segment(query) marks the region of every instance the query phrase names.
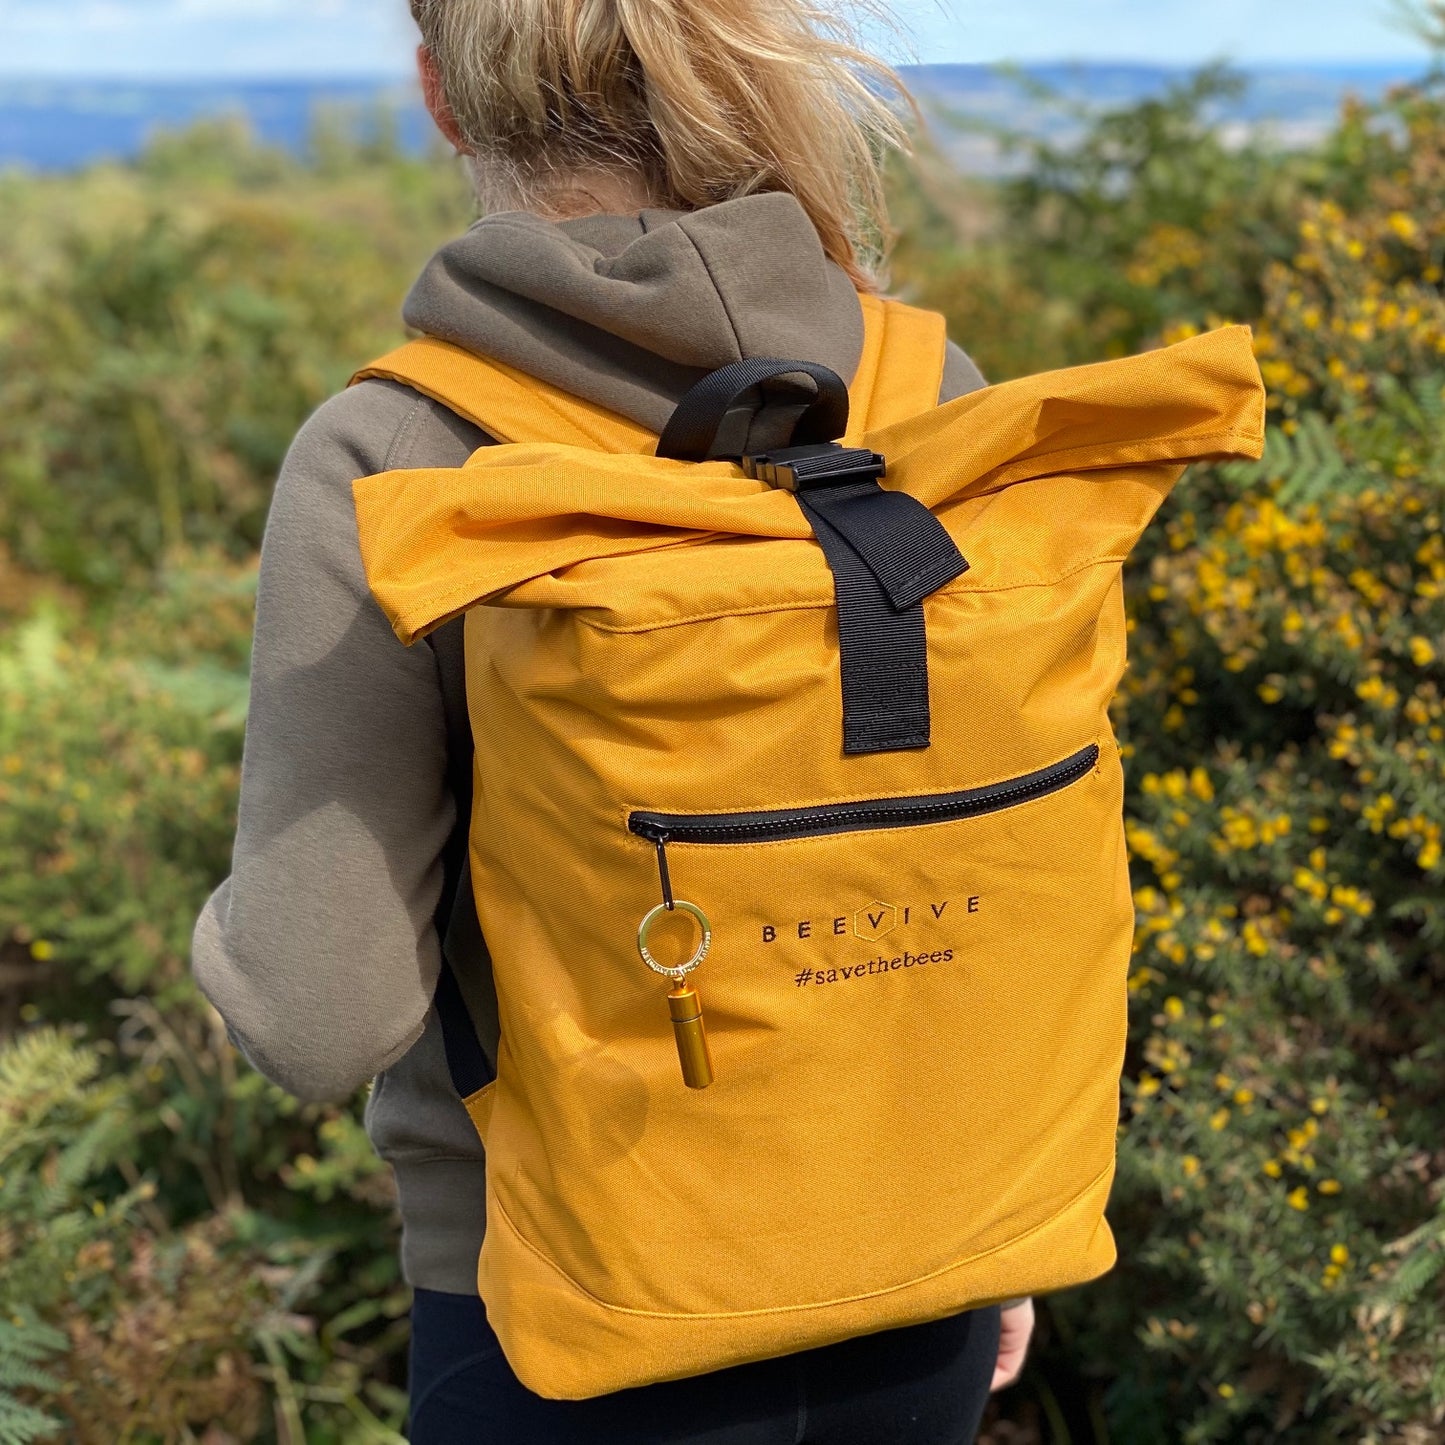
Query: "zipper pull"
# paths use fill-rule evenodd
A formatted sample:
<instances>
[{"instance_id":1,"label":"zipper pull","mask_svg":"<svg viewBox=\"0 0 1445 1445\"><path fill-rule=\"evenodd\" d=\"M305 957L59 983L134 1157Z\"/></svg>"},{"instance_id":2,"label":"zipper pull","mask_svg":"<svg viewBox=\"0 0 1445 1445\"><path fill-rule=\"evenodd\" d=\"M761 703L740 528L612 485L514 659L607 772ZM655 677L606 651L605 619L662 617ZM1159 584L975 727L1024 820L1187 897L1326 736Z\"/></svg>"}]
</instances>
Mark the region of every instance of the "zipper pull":
<instances>
[{"instance_id":1,"label":"zipper pull","mask_svg":"<svg viewBox=\"0 0 1445 1445\"><path fill-rule=\"evenodd\" d=\"M662 896L666 909L672 912L675 908L675 904L666 852L666 844L670 835L665 831L659 831L653 838L656 848Z\"/></svg>"}]
</instances>

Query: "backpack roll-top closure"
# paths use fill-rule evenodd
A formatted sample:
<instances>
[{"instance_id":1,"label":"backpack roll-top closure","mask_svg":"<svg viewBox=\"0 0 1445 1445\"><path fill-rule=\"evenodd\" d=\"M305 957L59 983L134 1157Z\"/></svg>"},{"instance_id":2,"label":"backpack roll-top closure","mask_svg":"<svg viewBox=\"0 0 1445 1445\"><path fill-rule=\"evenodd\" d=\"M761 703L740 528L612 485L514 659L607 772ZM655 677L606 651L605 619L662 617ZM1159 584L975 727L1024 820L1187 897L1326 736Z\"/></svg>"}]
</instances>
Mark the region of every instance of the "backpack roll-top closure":
<instances>
[{"instance_id":1,"label":"backpack roll-top closure","mask_svg":"<svg viewBox=\"0 0 1445 1445\"><path fill-rule=\"evenodd\" d=\"M996 385L868 434L856 443L887 458L886 488L913 498L936 514L972 570L944 590L1035 584L1100 556L1124 557L1185 464L1218 456L1255 455L1263 445L1263 400L1248 327L1231 327L1141 356ZM594 610L601 625L650 625L727 605L704 587L651 609L646 557L722 537L760 542L812 540L813 532L793 496L725 461L690 462L543 442L484 448L459 470L414 470L361 479L354 484L362 556L373 592L401 641L410 643L481 602ZM988 537L989 568L980 564L981 501L1006 490L1032 491L1058 530L1047 550ZM757 601L829 601L833 581L820 548L794 562L779 586L756 588ZM638 606L630 621L616 594L617 570L601 566L591 588L582 564L629 557Z\"/></svg>"},{"instance_id":2,"label":"backpack roll-top closure","mask_svg":"<svg viewBox=\"0 0 1445 1445\"><path fill-rule=\"evenodd\" d=\"M713 372L683 398L653 457L542 442L483 448L460 471L403 473L359 481L355 487L363 559L375 594L402 641L408 642L482 601L556 607L558 589L544 584L567 576L574 597L586 563L628 557L639 575L657 571L649 554L718 538L815 540L830 573L838 626L841 746L846 755L927 748L932 734L925 600L970 571L967 503L1001 490L1068 474L1114 476L1109 500L1086 498L1089 483L1075 483L1069 503L1113 528L1103 555L1125 555L1175 478L1136 469L1251 450L1263 432L1249 329L1236 326L1145 356L1005 383L864 436L861 448L836 444L850 417L847 387L828 369L797 360L750 359ZM754 457L714 459L740 399L760 386L800 376L816 388L798 409L794 446ZM815 593L818 568L795 556L775 605ZM1007 555L977 578L984 587L1020 584ZM605 606L645 586L641 577L619 593L616 570L606 569ZM1058 538L1086 549L1096 530L1086 523L1058 530ZM674 597L662 610L674 620L699 610L693 598ZM619 432L607 444L631 445L636 439Z\"/></svg>"}]
</instances>

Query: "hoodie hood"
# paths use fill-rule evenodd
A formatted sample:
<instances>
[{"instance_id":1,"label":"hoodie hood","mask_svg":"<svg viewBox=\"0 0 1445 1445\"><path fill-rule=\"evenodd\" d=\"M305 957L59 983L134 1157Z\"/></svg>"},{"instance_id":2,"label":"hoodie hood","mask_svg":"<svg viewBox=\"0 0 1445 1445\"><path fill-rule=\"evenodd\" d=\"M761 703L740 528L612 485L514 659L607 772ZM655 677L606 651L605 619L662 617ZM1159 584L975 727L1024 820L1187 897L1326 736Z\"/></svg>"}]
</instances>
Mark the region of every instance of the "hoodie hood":
<instances>
[{"instance_id":1,"label":"hoodie hood","mask_svg":"<svg viewBox=\"0 0 1445 1445\"><path fill-rule=\"evenodd\" d=\"M598 215L557 223L518 211L490 215L436 253L405 302L405 320L416 330L509 365L660 432L681 396L706 373L743 358L773 356L817 362L852 381L863 346L863 312L847 273L829 260L806 213L791 194L751 195L694 212L646 210L632 216Z\"/></svg>"}]
</instances>

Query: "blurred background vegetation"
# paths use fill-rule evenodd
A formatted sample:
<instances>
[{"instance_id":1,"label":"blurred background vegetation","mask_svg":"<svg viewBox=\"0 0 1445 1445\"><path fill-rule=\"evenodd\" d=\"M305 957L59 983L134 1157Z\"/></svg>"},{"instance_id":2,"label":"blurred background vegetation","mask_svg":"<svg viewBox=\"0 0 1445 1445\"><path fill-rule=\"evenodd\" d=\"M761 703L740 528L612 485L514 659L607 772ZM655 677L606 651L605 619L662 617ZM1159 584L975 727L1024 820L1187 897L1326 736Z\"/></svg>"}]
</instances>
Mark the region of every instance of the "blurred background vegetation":
<instances>
[{"instance_id":1,"label":"blurred background vegetation","mask_svg":"<svg viewBox=\"0 0 1445 1445\"><path fill-rule=\"evenodd\" d=\"M1044 1302L1039 1345L1023 1386L1002 1398L986 1429L994 1443L1445 1441L1445 538L1445 87L1430 80L1372 107L1348 106L1326 141L1305 152L1223 144L1205 114L1232 76L1210 70L1159 99L1095 118L1067 150L1015 137L1015 173L986 182L962 178L930 149L896 174L896 291L940 310L991 379L1121 355L1227 321L1252 321L1273 398L1266 461L1191 472L1131 566L1132 667L1118 701L1139 917L1114 1219L1122 1263L1102 1284ZM191 920L228 863L242 734L255 558L273 477L296 426L361 363L397 340L399 297L432 248L470 219L461 177L441 161L409 158L379 129L364 144L322 125L307 160L289 158L221 122L159 138L138 163L0 183L0 1079L0 1445L37 1441L367 1444L402 1440L407 1292L398 1275L393 1194L351 1107L300 1106L247 1070L186 976Z\"/></svg>"}]
</instances>

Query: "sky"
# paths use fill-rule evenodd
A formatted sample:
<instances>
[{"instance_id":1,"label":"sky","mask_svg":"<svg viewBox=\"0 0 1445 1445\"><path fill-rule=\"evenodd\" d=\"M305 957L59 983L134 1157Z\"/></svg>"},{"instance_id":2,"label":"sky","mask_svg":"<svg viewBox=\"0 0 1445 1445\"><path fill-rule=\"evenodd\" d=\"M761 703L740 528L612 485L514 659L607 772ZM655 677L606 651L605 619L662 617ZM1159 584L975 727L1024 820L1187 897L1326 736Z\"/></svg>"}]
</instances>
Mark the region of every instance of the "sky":
<instances>
[{"instance_id":1,"label":"sky","mask_svg":"<svg viewBox=\"0 0 1445 1445\"><path fill-rule=\"evenodd\" d=\"M399 75L408 69L414 34L404 0L0 0L0 75L167 78ZM1391 20L1391 0L1185 0L897 0L894 9L911 41L906 49L884 45L896 61L977 62L1082 59L1187 64L1223 57L1246 63L1364 63L1408 59L1418 53L1417 44Z\"/></svg>"}]
</instances>

